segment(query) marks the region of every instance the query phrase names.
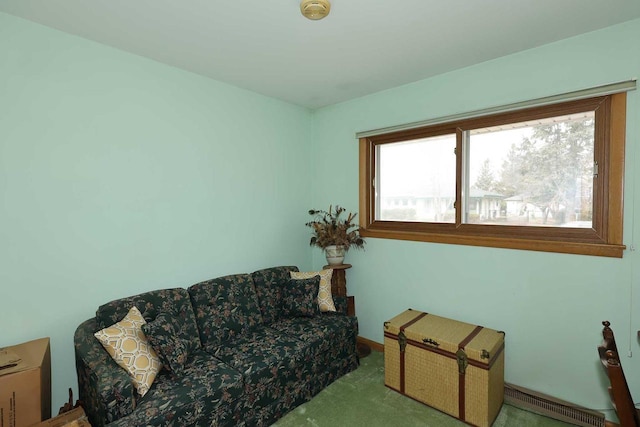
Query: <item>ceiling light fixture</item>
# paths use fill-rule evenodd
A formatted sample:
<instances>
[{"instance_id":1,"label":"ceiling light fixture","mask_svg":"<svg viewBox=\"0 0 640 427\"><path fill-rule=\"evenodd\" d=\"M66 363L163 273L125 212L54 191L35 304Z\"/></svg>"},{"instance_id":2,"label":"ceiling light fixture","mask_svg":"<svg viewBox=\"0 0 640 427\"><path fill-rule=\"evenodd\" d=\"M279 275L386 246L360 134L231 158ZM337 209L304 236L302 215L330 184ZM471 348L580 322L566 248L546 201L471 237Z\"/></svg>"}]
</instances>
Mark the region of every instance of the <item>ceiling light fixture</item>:
<instances>
[{"instance_id":1,"label":"ceiling light fixture","mask_svg":"<svg viewBox=\"0 0 640 427\"><path fill-rule=\"evenodd\" d=\"M302 0L300 6L301 13L307 18L311 20L318 20L322 19L328 15L330 11L331 6L329 0Z\"/></svg>"}]
</instances>

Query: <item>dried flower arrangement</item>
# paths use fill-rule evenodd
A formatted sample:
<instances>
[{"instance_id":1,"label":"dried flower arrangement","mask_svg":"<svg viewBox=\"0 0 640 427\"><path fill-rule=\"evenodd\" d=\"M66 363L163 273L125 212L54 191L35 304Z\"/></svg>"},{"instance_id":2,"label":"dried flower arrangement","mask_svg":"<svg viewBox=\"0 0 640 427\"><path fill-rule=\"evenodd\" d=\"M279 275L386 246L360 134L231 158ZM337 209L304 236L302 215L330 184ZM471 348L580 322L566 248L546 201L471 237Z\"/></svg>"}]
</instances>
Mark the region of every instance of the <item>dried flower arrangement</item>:
<instances>
[{"instance_id":1,"label":"dried flower arrangement","mask_svg":"<svg viewBox=\"0 0 640 427\"><path fill-rule=\"evenodd\" d=\"M331 205L328 211L322 210L309 209L309 214L315 217L314 220L304 224L313 229L313 234L310 240L310 245L319 247L323 249L332 245L344 247L345 251L352 247L359 249L364 249L365 240L359 235L359 228L358 224L351 224L357 215L349 212L346 219L341 218L342 213L347 210L337 205L334 210Z\"/></svg>"}]
</instances>

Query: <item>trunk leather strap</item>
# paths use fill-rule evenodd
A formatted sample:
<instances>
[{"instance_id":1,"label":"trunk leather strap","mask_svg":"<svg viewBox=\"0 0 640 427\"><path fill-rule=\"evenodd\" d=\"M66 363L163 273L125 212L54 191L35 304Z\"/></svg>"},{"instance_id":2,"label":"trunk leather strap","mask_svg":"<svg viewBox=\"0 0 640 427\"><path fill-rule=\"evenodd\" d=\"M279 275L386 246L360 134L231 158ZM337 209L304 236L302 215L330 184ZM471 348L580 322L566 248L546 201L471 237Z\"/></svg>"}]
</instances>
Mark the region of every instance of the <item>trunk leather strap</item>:
<instances>
[{"instance_id":1,"label":"trunk leather strap","mask_svg":"<svg viewBox=\"0 0 640 427\"><path fill-rule=\"evenodd\" d=\"M464 370L459 370L458 381L458 390L459 400L458 405L459 407L458 412L458 417L461 421L465 421L465 378L466 376ZM464 355L464 347L476 336L484 328L481 326L476 326L476 328L463 340L458 344L458 353L462 352Z\"/></svg>"},{"instance_id":2,"label":"trunk leather strap","mask_svg":"<svg viewBox=\"0 0 640 427\"><path fill-rule=\"evenodd\" d=\"M405 392L405 352L403 348L400 352L400 391L403 395ZM420 314L408 322L401 326L400 325L400 330L399 335L401 332L404 336L404 330L408 327L412 325L417 322L428 314L428 313L421 312Z\"/></svg>"}]
</instances>

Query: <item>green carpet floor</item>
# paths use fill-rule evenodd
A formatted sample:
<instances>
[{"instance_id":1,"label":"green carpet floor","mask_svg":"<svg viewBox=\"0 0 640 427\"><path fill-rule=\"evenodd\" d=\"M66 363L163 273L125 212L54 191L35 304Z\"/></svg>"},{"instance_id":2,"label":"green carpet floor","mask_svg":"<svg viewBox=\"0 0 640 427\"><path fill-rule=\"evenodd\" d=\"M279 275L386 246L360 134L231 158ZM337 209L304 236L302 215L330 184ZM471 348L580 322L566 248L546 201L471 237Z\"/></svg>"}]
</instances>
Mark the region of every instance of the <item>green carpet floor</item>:
<instances>
[{"instance_id":1,"label":"green carpet floor","mask_svg":"<svg viewBox=\"0 0 640 427\"><path fill-rule=\"evenodd\" d=\"M340 378L321 392L310 401L298 407L274 424L275 427L300 427L304 426L321 427L339 427L343 426L354 427L396 426L409 427L459 427L467 425L458 420L391 390L384 386L384 358L382 353L373 352L370 356L363 358L358 369ZM505 404L492 427L554 427L571 426L569 424L528 412Z\"/></svg>"}]
</instances>

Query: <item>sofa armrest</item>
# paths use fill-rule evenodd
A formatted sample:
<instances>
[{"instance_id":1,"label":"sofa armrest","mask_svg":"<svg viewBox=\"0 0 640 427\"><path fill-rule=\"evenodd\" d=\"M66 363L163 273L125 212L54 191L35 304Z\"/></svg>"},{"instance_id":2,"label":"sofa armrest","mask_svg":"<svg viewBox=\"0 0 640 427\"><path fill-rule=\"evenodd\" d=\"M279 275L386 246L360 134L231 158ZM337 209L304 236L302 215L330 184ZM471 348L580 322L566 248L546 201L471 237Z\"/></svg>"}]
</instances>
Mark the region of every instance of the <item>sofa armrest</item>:
<instances>
[{"instance_id":1,"label":"sofa armrest","mask_svg":"<svg viewBox=\"0 0 640 427\"><path fill-rule=\"evenodd\" d=\"M345 296L335 296L335 295L331 298L333 298L334 304L337 312L343 314L347 315L347 297Z\"/></svg>"},{"instance_id":2,"label":"sofa armrest","mask_svg":"<svg viewBox=\"0 0 640 427\"><path fill-rule=\"evenodd\" d=\"M79 398L92 426L102 426L130 414L135 407L135 390L130 377L111 357L96 338L94 334L99 328L95 319L90 319L77 326L74 337L74 342L79 394Z\"/></svg>"}]
</instances>

